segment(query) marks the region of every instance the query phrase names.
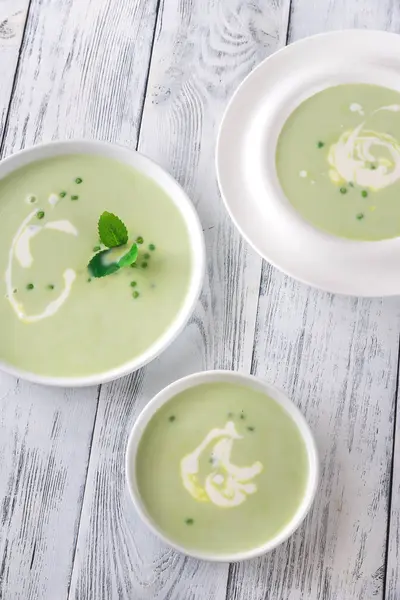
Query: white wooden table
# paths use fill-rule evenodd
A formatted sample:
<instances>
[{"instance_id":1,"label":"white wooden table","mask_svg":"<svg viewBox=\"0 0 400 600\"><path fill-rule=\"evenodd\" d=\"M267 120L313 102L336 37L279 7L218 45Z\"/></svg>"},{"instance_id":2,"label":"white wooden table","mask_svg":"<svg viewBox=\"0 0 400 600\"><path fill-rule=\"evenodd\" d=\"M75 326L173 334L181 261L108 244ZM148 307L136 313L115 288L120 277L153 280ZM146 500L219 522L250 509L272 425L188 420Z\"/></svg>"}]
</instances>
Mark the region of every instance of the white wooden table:
<instances>
[{"instance_id":1,"label":"white wooden table","mask_svg":"<svg viewBox=\"0 0 400 600\"><path fill-rule=\"evenodd\" d=\"M78 390L47 389L0 375L0 600L121 600L309 600L400 599L400 416L397 408L400 318L400 299L354 299L321 293L291 280L263 261L242 241L226 215L218 193L214 169L214 148L217 129L227 101L244 76L265 57L287 43L321 31L354 27L400 31L400 0L68 0L0 0L0 128L2 157L37 142L76 137L96 138L120 143L138 149L159 162L180 181L194 201L204 226L208 258L208 275L195 315L175 344L150 366L131 376L98 388ZM263 559L235 565L202 563L179 555L160 543L142 526L130 503L124 481L124 454L128 433L137 415L152 395L171 381L192 372L212 368L237 369L264 377L286 390L307 417L316 434L322 461L322 481L313 510L300 530L288 542Z\"/></svg>"}]
</instances>

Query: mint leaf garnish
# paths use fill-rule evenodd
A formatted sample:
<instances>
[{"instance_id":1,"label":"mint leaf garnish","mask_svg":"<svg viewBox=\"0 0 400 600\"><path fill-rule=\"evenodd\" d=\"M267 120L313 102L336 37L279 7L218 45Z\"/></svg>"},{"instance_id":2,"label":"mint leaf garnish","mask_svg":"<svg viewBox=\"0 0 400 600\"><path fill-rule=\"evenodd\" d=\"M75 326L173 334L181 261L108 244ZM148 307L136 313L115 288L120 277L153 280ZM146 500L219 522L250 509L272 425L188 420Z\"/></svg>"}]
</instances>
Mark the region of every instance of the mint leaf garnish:
<instances>
[{"instance_id":1,"label":"mint leaf garnish","mask_svg":"<svg viewBox=\"0 0 400 600\"><path fill-rule=\"evenodd\" d=\"M120 246L126 244L128 241L128 234L126 226L121 220L121 219L112 213L106 211L102 213L99 219L98 226L98 231L101 242L109 248Z\"/></svg>"},{"instance_id":2,"label":"mint leaf garnish","mask_svg":"<svg viewBox=\"0 0 400 600\"><path fill-rule=\"evenodd\" d=\"M90 261L88 265L88 269L90 273L93 277L98 278L106 276L118 271L120 267L118 263L112 262L107 264L104 260L105 256L111 251L108 249L97 253Z\"/></svg>"},{"instance_id":3,"label":"mint leaf garnish","mask_svg":"<svg viewBox=\"0 0 400 600\"><path fill-rule=\"evenodd\" d=\"M120 268L129 266L136 262L138 255L138 248L136 243L134 243L128 252L122 256L118 262L118 265Z\"/></svg>"}]
</instances>

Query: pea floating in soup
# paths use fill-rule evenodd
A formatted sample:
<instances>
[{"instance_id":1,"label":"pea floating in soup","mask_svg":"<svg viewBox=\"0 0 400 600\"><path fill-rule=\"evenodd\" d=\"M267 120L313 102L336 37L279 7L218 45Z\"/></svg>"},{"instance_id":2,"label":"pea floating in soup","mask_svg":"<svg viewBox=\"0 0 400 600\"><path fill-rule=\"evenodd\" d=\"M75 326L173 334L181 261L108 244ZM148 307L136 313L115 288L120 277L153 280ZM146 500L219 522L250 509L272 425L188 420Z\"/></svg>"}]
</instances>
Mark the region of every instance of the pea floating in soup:
<instances>
[{"instance_id":1,"label":"pea floating in soup","mask_svg":"<svg viewBox=\"0 0 400 600\"><path fill-rule=\"evenodd\" d=\"M153 181L129 166L105 157L90 155L66 155L33 163L19 169L0 181L0 271L3 275L0 302L0 358L10 364L35 374L58 377L84 376L104 372L120 366L145 352L169 327L179 312L188 290L192 265L190 241L186 225L177 207L164 191ZM98 224L100 215L108 211L121 218L130 241L124 246L108 251L99 237ZM118 260L124 268L100 278L87 268L89 261L96 256L112 265ZM115 218L109 234L114 234Z\"/></svg>"},{"instance_id":2,"label":"pea floating in soup","mask_svg":"<svg viewBox=\"0 0 400 600\"><path fill-rule=\"evenodd\" d=\"M390 89L368 84L344 84L323 90L303 102L288 118L278 139L276 155L276 168L282 188L288 200L304 218L318 228L337 236L359 240L379 240L400 236L400 93Z\"/></svg>"},{"instance_id":3,"label":"pea floating in soup","mask_svg":"<svg viewBox=\"0 0 400 600\"><path fill-rule=\"evenodd\" d=\"M136 478L139 492L149 516L169 538L186 549L218 554L239 552L259 547L275 537L294 517L303 499L309 475L309 464L306 446L296 424L288 413L275 401L263 393L240 385L219 382L199 385L188 389L174 397L161 407L150 420L139 443L136 459Z\"/></svg>"}]
</instances>

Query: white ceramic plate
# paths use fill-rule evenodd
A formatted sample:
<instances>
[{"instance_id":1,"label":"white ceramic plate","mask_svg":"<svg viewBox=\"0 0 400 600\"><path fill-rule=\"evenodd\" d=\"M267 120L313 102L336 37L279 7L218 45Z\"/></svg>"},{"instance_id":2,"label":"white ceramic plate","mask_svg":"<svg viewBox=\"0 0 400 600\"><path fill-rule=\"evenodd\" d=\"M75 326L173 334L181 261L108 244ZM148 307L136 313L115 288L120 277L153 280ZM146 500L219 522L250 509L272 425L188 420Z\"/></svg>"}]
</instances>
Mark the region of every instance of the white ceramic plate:
<instances>
[{"instance_id":1,"label":"white ceramic plate","mask_svg":"<svg viewBox=\"0 0 400 600\"><path fill-rule=\"evenodd\" d=\"M104 156L130 166L156 182L169 196L181 214L190 235L192 258L192 272L186 297L182 299L182 305L174 320L162 335L142 354L124 364L107 371L86 376L54 377L39 375L19 369L0 359L0 369L13 375L37 383L56 386L78 387L94 385L116 379L143 367L166 349L184 328L196 305L203 283L205 268L205 248L202 227L194 207L184 191L172 177L158 165L148 158L133 150L117 145L95 141L65 141L39 145L19 152L0 162L0 179L28 164L52 157L71 154L87 154Z\"/></svg>"},{"instance_id":2,"label":"white ceramic plate","mask_svg":"<svg viewBox=\"0 0 400 600\"><path fill-rule=\"evenodd\" d=\"M251 559L271 551L291 536L305 518L311 507L317 490L319 475L318 453L312 432L300 411L281 391L262 380L253 376L230 371L217 370L196 373L176 381L159 392L146 406L137 419L130 434L127 446L125 461L126 476L128 488L134 505L141 518L154 534L180 552L199 559L222 562L231 562ZM189 388L203 384L217 382L225 382L248 387L265 394L272 398L286 411L296 424L305 444L308 456L309 468L309 474L304 495L296 513L283 529L274 537L263 545L247 551L224 554L215 554L197 551L193 549L182 547L164 533L149 515L142 501L136 478L136 457L141 437L153 415L166 403L178 394Z\"/></svg>"},{"instance_id":3,"label":"white ceramic plate","mask_svg":"<svg viewBox=\"0 0 400 600\"><path fill-rule=\"evenodd\" d=\"M216 160L218 181L227 210L240 233L263 258L284 272L301 281L330 292L361 296L384 296L400 294L400 238L374 242L364 242L340 239L313 228L294 209L286 199L280 187L275 168L275 150L278 137L285 120L302 101L325 88L343 83L369 83L400 90L400 35L377 31L348 30L313 36L284 48L261 63L244 81L233 96L224 115L218 139Z\"/></svg>"}]
</instances>

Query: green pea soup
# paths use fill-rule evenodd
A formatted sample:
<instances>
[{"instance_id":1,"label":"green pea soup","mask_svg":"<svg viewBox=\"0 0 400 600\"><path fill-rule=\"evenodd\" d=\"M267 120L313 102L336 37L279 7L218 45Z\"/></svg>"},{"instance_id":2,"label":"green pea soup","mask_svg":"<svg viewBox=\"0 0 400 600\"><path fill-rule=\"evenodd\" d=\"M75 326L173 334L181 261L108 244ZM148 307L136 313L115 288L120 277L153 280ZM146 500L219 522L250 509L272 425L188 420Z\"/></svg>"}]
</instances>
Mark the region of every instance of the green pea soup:
<instances>
[{"instance_id":1,"label":"green pea soup","mask_svg":"<svg viewBox=\"0 0 400 600\"><path fill-rule=\"evenodd\" d=\"M370 241L400 236L400 93L394 90L370 84L343 84L328 88L312 96L303 102L294 110L285 123L278 139L276 154L276 169L281 186L287 198L302 217L317 228L339 237Z\"/></svg>"},{"instance_id":2,"label":"green pea soup","mask_svg":"<svg viewBox=\"0 0 400 600\"><path fill-rule=\"evenodd\" d=\"M17 170L0 181L0 271L2 275L0 301L0 358L10 365L38 375L61 377L85 376L104 372L122 365L141 355L167 330L177 315L188 292L192 268L191 247L186 224L174 202L154 181L126 164L98 155L79 154L60 156L32 163ZM129 247L137 241L138 257L133 267L126 267L109 276L95 278L88 272L88 264L95 254L105 248L99 239L98 220L104 210L113 213L124 221L129 234Z\"/></svg>"},{"instance_id":3,"label":"green pea soup","mask_svg":"<svg viewBox=\"0 0 400 600\"><path fill-rule=\"evenodd\" d=\"M155 413L148 423L140 440L136 456L136 481L140 496L151 519L168 538L187 550L216 554L238 553L260 547L278 535L291 521L297 512L305 495L310 469L306 445L296 423L280 404L265 394L245 386L224 382L202 384L189 388L172 398Z\"/></svg>"}]
</instances>

